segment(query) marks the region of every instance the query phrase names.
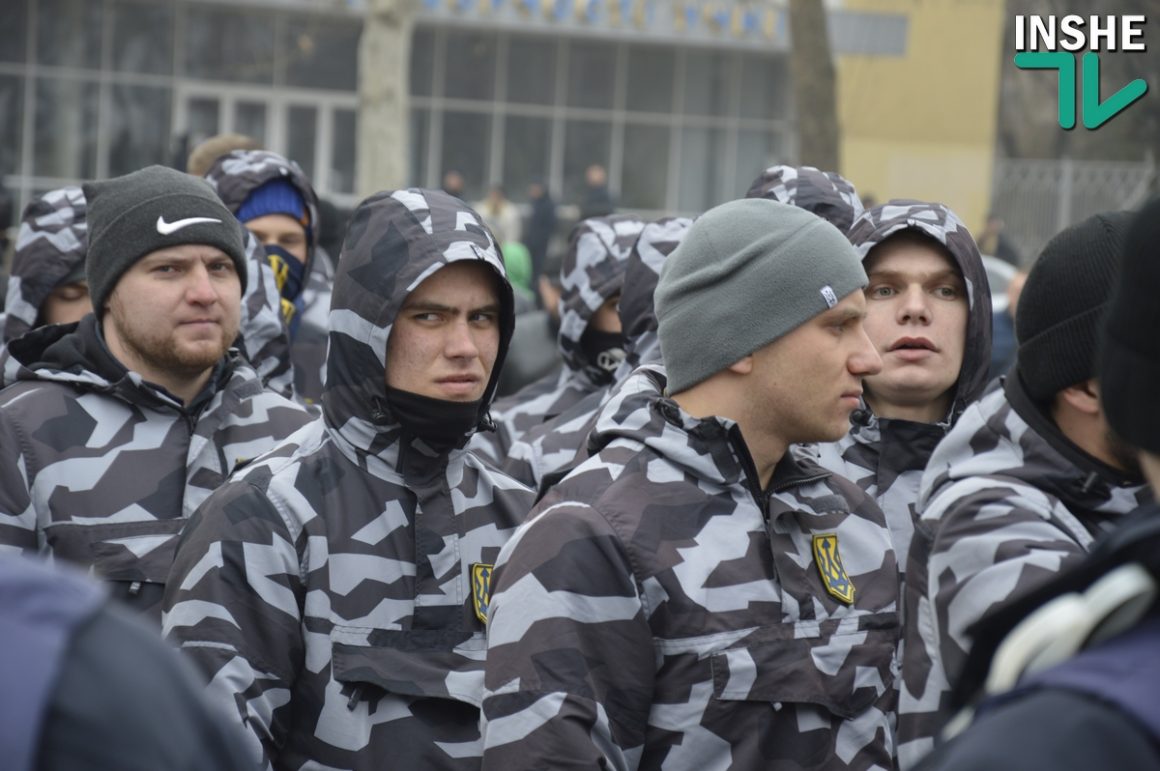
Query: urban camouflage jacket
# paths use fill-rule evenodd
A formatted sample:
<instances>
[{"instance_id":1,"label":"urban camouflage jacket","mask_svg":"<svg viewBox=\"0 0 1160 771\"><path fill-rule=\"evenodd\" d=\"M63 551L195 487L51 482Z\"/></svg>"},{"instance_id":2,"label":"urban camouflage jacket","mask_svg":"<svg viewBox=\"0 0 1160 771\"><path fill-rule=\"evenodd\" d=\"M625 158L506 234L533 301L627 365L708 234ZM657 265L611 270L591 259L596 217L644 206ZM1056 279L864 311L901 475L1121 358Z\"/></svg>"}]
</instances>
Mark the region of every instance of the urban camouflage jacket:
<instances>
[{"instance_id":1,"label":"urban camouflage jacket","mask_svg":"<svg viewBox=\"0 0 1160 771\"><path fill-rule=\"evenodd\" d=\"M530 384L519 392L495 401L491 413L496 430L476 435L471 449L499 466L505 463L510 445L531 428L559 415L592 393L609 385L619 361L611 362L609 367L602 367L588 361L581 347L581 339L596 311L610 298L622 292L627 259L645 223L631 215L612 215L584 220L573 230L568 251L561 269L560 328L558 340L564 363L560 371ZM543 387L554 379L554 384L549 390Z\"/></svg>"},{"instance_id":2,"label":"urban camouflage jacket","mask_svg":"<svg viewBox=\"0 0 1160 771\"><path fill-rule=\"evenodd\" d=\"M639 369L602 411L593 443L599 451L549 493L501 554L489 622L484 723L485 769L600 767L619 769L795 768L842 769L891 768L892 745L887 717L893 708L892 662L898 633L896 561L881 512L861 490L811 463L785 455L764 493L736 423L721 418L694 419L661 395L665 380L658 367Z\"/></svg>"},{"instance_id":3,"label":"urban camouflage jacket","mask_svg":"<svg viewBox=\"0 0 1160 771\"><path fill-rule=\"evenodd\" d=\"M211 694L245 727L255 761L276 769L475 769L480 761L479 713L485 653L484 623L491 569L502 546L533 505L532 493L460 448L438 453L402 429L386 400L385 363L392 324L409 293L442 266L461 260L483 261L503 276L497 249L476 213L440 191L405 190L371 196L355 210L335 284L322 418L227 483L198 511L180 547L166 600L165 631L209 677ZM504 279L501 348L478 417L483 422L514 323L510 285Z\"/></svg>"},{"instance_id":4,"label":"urban camouflage jacket","mask_svg":"<svg viewBox=\"0 0 1160 771\"><path fill-rule=\"evenodd\" d=\"M234 350L217 366L206 389L188 405L126 369L106 349L92 314L77 324L43 326L10 343L11 362L18 364L14 384L0 392L0 549L43 555L88 567L112 584L112 593L160 620L162 589L173 559L177 537L189 516L236 467L267 451L311 419L300 406L264 388L255 371Z\"/></svg>"},{"instance_id":5,"label":"urban camouflage jacket","mask_svg":"<svg viewBox=\"0 0 1160 771\"><path fill-rule=\"evenodd\" d=\"M908 201L893 201L866 211L854 224L849 237L864 261L874 246L903 230L916 230L936 240L948 249L966 283L969 310L963 359L948 415L942 422L930 423L876 417L866 403L851 415L851 430L838 442L810 446L816 460L824 467L852 481L874 498L886 516L901 570L905 572L905 561L917 517L916 506L922 474L934 449L967 406L978 399L986 385L990 359L992 306L989 285L979 251L967 228L952 211L943 205Z\"/></svg>"},{"instance_id":6,"label":"urban camouflage jacket","mask_svg":"<svg viewBox=\"0 0 1160 771\"><path fill-rule=\"evenodd\" d=\"M42 305L57 285L84 262L87 250L86 202L81 187L66 187L48 192L26 207L18 235L6 300L7 316L3 325L3 343L14 340L37 325ZM261 246L250 236L246 244L247 282L242 300L239 333L235 346L253 366L266 386L285 396L291 396L293 384L289 356L289 343L279 316L279 293ZM17 371L10 367L6 353L0 350L0 382L9 383Z\"/></svg>"},{"instance_id":7,"label":"urban camouflage jacket","mask_svg":"<svg viewBox=\"0 0 1160 771\"><path fill-rule=\"evenodd\" d=\"M330 258L318 246L318 236L321 226L317 196L308 178L298 164L278 154L263 150L235 150L219 158L206 174L206 178L230 211L236 213L254 190L275 179L285 178L299 191L305 204L310 224L307 228L307 261L305 266L306 282L301 295L302 309L294 339L288 344L293 368L295 397L308 404L317 404L320 398L327 339L327 318L333 274Z\"/></svg>"},{"instance_id":8,"label":"urban camouflage jacket","mask_svg":"<svg viewBox=\"0 0 1160 771\"><path fill-rule=\"evenodd\" d=\"M931 748L934 736L947 718L949 690L971 646L970 627L991 609L1030 590L1086 555L1098 534L1117 525L1125 514L1152 499L1147 487L1087 455L1064 436L1040 407L1033 403L1013 373L1004 384L967 409L933 455L923 479L919 505L921 514L911 547L905 594L904 658L898 733L900 765L910 768Z\"/></svg>"},{"instance_id":9,"label":"urban camouflage jacket","mask_svg":"<svg viewBox=\"0 0 1160 771\"><path fill-rule=\"evenodd\" d=\"M543 492L589 456L587 440L595 426L600 407L640 364L661 363L660 351L653 297L664 261L680 242L693 220L681 217L669 217L644 225L627 259L618 311L626 341L625 358L616 371L613 384L598 388L555 417L533 427L512 443L501 467L507 473L536 490Z\"/></svg>"}]
</instances>

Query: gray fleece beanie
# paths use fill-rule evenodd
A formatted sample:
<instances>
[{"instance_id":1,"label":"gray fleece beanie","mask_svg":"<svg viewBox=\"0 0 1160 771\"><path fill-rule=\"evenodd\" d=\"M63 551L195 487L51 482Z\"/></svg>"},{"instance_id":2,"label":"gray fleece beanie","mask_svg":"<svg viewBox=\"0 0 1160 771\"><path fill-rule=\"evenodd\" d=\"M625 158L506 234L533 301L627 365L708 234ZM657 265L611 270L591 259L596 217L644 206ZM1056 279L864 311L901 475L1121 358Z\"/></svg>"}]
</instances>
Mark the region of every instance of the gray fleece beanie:
<instances>
[{"instance_id":1,"label":"gray fleece beanie","mask_svg":"<svg viewBox=\"0 0 1160 771\"><path fill-rule=\"evenodd\" d=\"M99 319L103 315L108 298L123 274L142 257L161 248L190 244L208 245L221 249L235 263L243 294L246 284L244 228L221 201L205 180L162 166L154 165L123 176L82 185L87 202L88 242L86 270L94 312Z\"/></svg>"},{"instance_id":2,"label":"gray fleece beanie","mask_svg":"<svg viewBox=\"0 0 1160 771\"><path fill-rule=\"evenodd\" d=\"M665 263L655 295L659 339L671 394L688 389L836 305L845 296L869 283L857 253L839 229L814 214L795 206L757 198L731 201L710 210L697 219Z\"/></svg>"}]
</instances>

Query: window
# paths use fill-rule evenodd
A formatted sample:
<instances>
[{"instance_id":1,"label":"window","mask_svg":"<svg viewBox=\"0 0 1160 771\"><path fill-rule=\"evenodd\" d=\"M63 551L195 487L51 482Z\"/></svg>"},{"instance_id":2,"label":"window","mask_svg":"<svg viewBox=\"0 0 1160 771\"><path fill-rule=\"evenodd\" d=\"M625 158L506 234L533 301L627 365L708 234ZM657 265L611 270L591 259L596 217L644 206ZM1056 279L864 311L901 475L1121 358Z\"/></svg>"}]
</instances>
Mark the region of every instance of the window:
<instances>
[{"instance_id":1,"label":"window","mask_svg":"<svg viewBox=\"0 0 1160 771\"><path fill-rule=\"evenodd\" d=\"M644 112L669 113L672 109L673 84L676 67L676 55L673 49L648 46L640 46L629 49L626 110Z\"/></svg>"},{"instance_id":2,"label":"window","mask_svg":"<svg viewBox=\"0 0 1160 771\"><path fill-rule=\"evenodd\" d=\"M111 51L113 69L120 71L151 74L170 75L173 69L173 5L151 2L129 2L121 0L110 5L112 37Z\"/></svg>"},{"instance_id":3,"label":"window","mask_svg":"<svg viewBox=\"0 0 1160 771\"><path fill-rule=\"evenodd\" d=\"M721 116L728 115L729 102L731 59L730 55L724 52L708 51L687 51L686 56L685 79L685 112L692 115Z\"/></svg>"},{"instance_id":4,"label":"window","mask_svg":"<svg viewBox=\"0 0 1160 771\"><path fill-rule=\"evenodd\" d=\"M788 106L787 91L790 84L786 62L783 57L773 58L765 56L754 56L748 55L741 58L741 73L740 77L741 93L740 114L742 118L771 119L787 118Z\"/></svg>"},{"instance_id":5,"label":"window","mask_svg":"<svg viewBox=\"0 0 1160 771\"><path fill-rule=\"evenodd\" d=\"M195 145L220 132L221 121L220 110L220 100L213 97L194 97L189 99L187 107L187 129L189 134L191 145Z\"/></svg>"},{"instance_id":6,"label":"window","mask_svg":"<svg viewBox=\"0 0 1160 771\"><path fill-rule=\"evenodd\" d=\"M573 41L569 49L567 102L570 106L612 109L616 82L616 63L617 49L613 44Z\"/></svg>"},{"instance_id":7,"label":"window","mask_svg":"<svg viewBox=\"0 0 1160 771\"><path fill-rule=\"evenodd\" d=\"M7 0L0 4L0 61L17 62L24 62L26 57L26 37L28 6L28 0ZM10 115L16 113L6 113Z\"/></svg>"},{"instance_id":8,"label":"window","mask_svg":"<svg viewBox=\"0 0 1160 771\"><path fill-rule=\"evenodd\" d=\"M410 141L410 166L409 185L419 187L438 186L438 182L434 183L429 181L427 162L429 143L430 112L426 109L414 108L411 112Z\"/></svg>"},{"instance_id":9,"label":"window","mask_svg":"<svg viewBox=\"0 0 1160 771\"><path fill-rule=\"evenodd\" d=\"M678 208L683 211L701 212L727 200L737 197L734 191L727 189L728 164L721 161L726 158L726 133L724 128L685 127L681 133L679 176L679 193Z\"/></svg>"},{"instance_id":10,"label":"window","mask_svg":"<svg viewBox=\"0 0 1160 771\"><path fill-rule=\"evenodd\" d=\"M264 103L256 102L238 101L235 106L234 121L234 131L253 138L261 145L265 145L267 141L267 108Z\"/></svg>"},{"instance_id":11,"label":"window","mask_svg":"<svg viewBox=\"0 0 1160 771\"><path fill-rule=\"evenodd\" d=\"M99 90L89 81L42 78L37 81L35 99L35 135L33 165L33 173L38 176L69 178L91 178L96 176L96 133Z\"/></svg>"},{"instance_id":12,"label":"window","mask_svg":"<svg viewBox=\"0 0 1160 771\"><path fill-rule=\"evenodd\" d=\"M514 201L523 202L527 200L526 189L529 183L535 180L547 180L550 175L550 152L552 132L552 122L550 118L514 116L507 116L504 134L504 165L502 181L508 198Z\"/></svg>"},{"instance_id":13,"label":"window","mask_svg":"<svg viewBox=\"0 0 1160 771\"><path fill-rule=\"evenodd\" d=\"M496 62L496 38L494 34L453 31L446 32L446 71L444 83L444 94L449 97L480 100L493 99Z\"/></svg>"},{"instance_id":14,"label":"window","mask_svg":"<svg viewBox=\"0 0 1160 771\"><path fill-rule=\"evenodd\" d=\"M308 177L313 179L316 171L316 157L315 152L318 128L318 109L312 106L296 106L289 107L287 118L287 157L297 162Z\"/></svg>"},{"instance_id":15,"label":"window","mask_svg":"<svg viewBox=\"0 0 1160 771\"><path fill-rule=\"evenodd\" d=\"M113 90L113 102L110 114L110 136L108 172L110 176L122 175L155 163L164 163L170 160L170 153L172 96L169 88L145 86L116 85Z\"/></svg>"},{"instance_id":16,"label":"window","mask_svg":"<svg viewBox=\"0 0 1160 771\"><path fill-rule=\"evenodd\" d=\"M14 174L19 170L22 139L22 120L0 120L0 174ZM17 77L0 75L0 115L19 116L23 114L23 81Z\"/></svg>"},{"instance_id":17,"label":"window","mask_svg":"<svg viewBox=\"0 0 1160 771\"><path fill-rule=\"evenodd\" d=\"M551 105L555 103L556 83L556 44L553 40L513 36L509 43L507 73L507 99L511 102L528 104Z\"/></svg>"},{"instance_id":18,"label":"window","mask_svg":"<svg viewBox=\"0 0 1160 771\"><path fill-rule=\"evenodd\" d=\"M355 179L356 169L355 156L357 144L357 123L355 110L337 109L333 113L333 128L329 184L329 189L337 193L353 194L355 190Z\"/></svg>"},{"instance_id":19,"label":"window","mask_svg":"<svg viewBox=\"0 0 1160 771\"><path fill-rule=\"evenodd\" d=\"M416 27L413 32L412 41L410 71L410 84L411 94L418 96L430 96L433 92L432 83L433 79L435 52L435 34L432 29L424 27Z\"/></svg>"},{"instance_id":20,"label":"window","mask_svg":"<svg viewBox=\"0 0 1160 771\"><path fill-rule=\"evenodd\" d=\"M769 166L787 162L782 134L767 130L744 130L739 130L738 139L735 180L736 195L741 196L747 191L751 183Z\"/></svg>"},{"instance_id":21,"label":"window","mask_svg":"<svg viewBox=\"0 0 1160 771\"><path fill-rule=\"evenodd\" d=\"M585 189L584 171L592 164L599 164L608 169L611 146L611 125L603 122L573 120L568 122L565 129L564 168L564 190L565 202L577 203L582 200Z\"/></svg>"},{"instance_id":22,"label":"window","mask_svg":"<svg viewBox=\"0 0 1160 771\"><path fill-rule=\"evenodd\" d=\"M489 182L487 164L490 136L491 116L486 113L448 111L444 113L441 151L442 167L439 171L439 179L448 170L456 170L464 177L464 196L468 201L480 199Z\"/></svg>"},{"instance_id":23,"label":"window","mask_svg":"<svg viewBox=\"0 0 1160 771\"><path fill-rule=\"evenodd\" d=\"M669 126L631 125L625 126L624 145L624 159L621 178L621 204L626 207L646 209L665 209L669 165L670 131Z\"/></svg>"},{"instance_id":24,"label":"window","mask_svg":"<svg viewBox=\"0 0 1160 771\"><path fill-rule=\"evenodd\" d=\"M184 73L190 76L203 79L236 82L272 84L274 69L274 25L269 14L242 13L231 9L217 9L190 3L184 34Z\"/></svg>"},{"instance_id":25,"label":"window","mask_svg":"<svg viewBox=\"0 0 1160 771\"><path fill-rule=\"evenodd\" d=\"M92 69L100 68L100 48L103 17L102 3L85 0L38 0L37 58L41 64Z\"/></svg>"},{"instance_id":26,"label":"window","mask_svg":"<svg viewBox=\"0 0 1160 771\"><path fill-rule=\"evenodd\" d=\"M288 16L286 22L283 42L279 49L286 60L286 84L293 86L353 91L358 88L358 53L361 24L356 20L332 20L317 14L301 16Z\"/></svg>"}]
</instances>

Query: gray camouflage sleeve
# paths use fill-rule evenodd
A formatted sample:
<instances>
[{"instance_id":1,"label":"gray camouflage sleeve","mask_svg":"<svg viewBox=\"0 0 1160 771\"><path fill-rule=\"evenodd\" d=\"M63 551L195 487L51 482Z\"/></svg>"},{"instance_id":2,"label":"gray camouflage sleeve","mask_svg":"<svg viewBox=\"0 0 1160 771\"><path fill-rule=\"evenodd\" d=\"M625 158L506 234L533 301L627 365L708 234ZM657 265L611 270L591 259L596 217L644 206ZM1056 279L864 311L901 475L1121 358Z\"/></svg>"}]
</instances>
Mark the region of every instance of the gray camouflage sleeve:
<instances>
[{"instance_id":1,"label":"gray camouflage sleeve","mask_svg":"<svg viewBox=\"0 0 1160 771\"><path fill-rule=\"evenodd\" d=\"M167 583L163 627L164 635L178 646L207 677L209 697L236 717L245 730L252 759L268 768L286 734L287 712L294 681L303 664L304 649L301 622L304 589L295 537L265 492L243 480L225 484L200 507L185 530Z\"/></svg>"},{"instance_id":2,"label":"gray camouflage sleeve","mask_svg":"<svg viewBox=\"0 0 1160 771\"><path fill-rule=\"evenodd\" d=\"M6 409L0 409L0 552L19 552L34 553L39 549L36 528L36 514L30 493L30 480L28 476L28 461L23 450L25 444L17 426Z\"/></svg>"},{"instance_id":3,"label":"gray camouflage sleeve","mask_svg":"<svg viewBox=\"0 0 1160 771\"><path fill-rule=\"evenodd\" d=\"M938 520L927 566L927 594L934 623L922 624L928 636L932 634L944 673L952 679L959 671L972 645L968 628L998 605L1029 591L1086 553L1082 541L1090 542L1091 536L1058 501L1029 486L1017 483L1005 484L976 477L954 484L935 498L923 513L923 519L934 518Z\"/></svg>"},{"instance_id":4,"label":"gray camouflage sleeve","mask_svg":"<svg viewBox=\"0 0 1160 771\"><path fill-rule=\"evenodd\" d=\"M488 628L489 645L483 707L484 769L579 768L635 768L643 748L655 673L653 644L640 589L623 543L603 517L589 507L563 503L547 509L522 528L501 553Z\"/></svg>"}]
</instances>

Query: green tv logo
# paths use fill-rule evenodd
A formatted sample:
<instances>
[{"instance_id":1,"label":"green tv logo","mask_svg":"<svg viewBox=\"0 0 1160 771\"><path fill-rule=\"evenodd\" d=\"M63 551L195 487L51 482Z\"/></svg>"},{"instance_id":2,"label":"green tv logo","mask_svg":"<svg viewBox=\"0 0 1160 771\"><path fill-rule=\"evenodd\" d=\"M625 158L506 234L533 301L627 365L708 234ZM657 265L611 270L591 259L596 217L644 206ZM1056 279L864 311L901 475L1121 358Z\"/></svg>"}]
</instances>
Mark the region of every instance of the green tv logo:
<instances>
[{"instance_id":1,"label":"green tv logo","mask_svg":"<svg viewBox=\"0 0 1160 771\"><path fill-rule=\"evenodd\" d=\"M1062 129L1071 130L1076 124L1077 88L1077 59L1082 59L1078 81L1084 128L1094 130L1113 118L1142 97L1149 90L1146 81L1139 77L1122 86L1108 98L1101 101L1100 58L1098 51L1145 51L1147 46L1142 39L1146 17L1141 15L1084 17L1073 15L1064 16L1057 22L1057 16L1026 16L1016 15L1016 53L1014 59L1016 66L1025 70L1058 70L1058 122ZM1080 56L1078 52L1089 48Z\"/></svg>"}]
</instances>

